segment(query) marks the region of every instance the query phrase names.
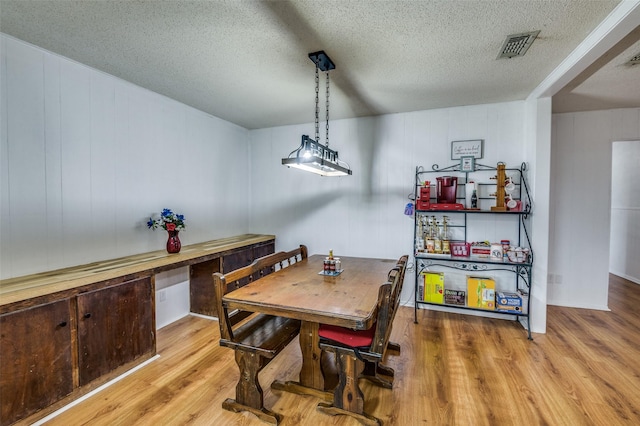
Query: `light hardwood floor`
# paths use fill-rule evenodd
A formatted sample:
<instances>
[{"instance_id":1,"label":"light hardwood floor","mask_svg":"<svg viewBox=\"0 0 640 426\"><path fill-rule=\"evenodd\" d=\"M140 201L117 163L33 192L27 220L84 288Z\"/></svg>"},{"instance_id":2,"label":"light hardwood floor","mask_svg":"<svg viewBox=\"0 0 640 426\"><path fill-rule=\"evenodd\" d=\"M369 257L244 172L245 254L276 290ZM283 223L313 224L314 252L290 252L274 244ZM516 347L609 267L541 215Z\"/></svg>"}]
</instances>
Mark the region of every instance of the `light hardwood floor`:
<instances>
[{"instance_id":1,"label":"light hardwood floor","mask_svg":"<svg viewBox=\"0 0 640 426\"><path fill-rule=\"evenodd\" d=\"M413 308L402 307L396 316L392 338L403 346L401 355L389 357L388 364L397 371L393 390L381 389L361 380L366 402L364 409L391 425L639 425L640 418L640 286L611 275L609 312L555 307L548 307L548 329L546 334L534 334L534 341L528 341L521 326L512 322L424 310L419 311L419 324L413 324ZM160 330L158 336L159 359L50 421L46 425L267 425L250 415L232 413L221 409L222 400L233 396L238 374L231 349L218 347L218 323L203 318L187 317ZM301 364L296 341L266 367L261 374L266 406L284 415L283 425L357 425L356 420L343 416L332 417L316 412L317 398L271 391L268 385L275 379L294 380Z\"/></svg>"}]
</instances>

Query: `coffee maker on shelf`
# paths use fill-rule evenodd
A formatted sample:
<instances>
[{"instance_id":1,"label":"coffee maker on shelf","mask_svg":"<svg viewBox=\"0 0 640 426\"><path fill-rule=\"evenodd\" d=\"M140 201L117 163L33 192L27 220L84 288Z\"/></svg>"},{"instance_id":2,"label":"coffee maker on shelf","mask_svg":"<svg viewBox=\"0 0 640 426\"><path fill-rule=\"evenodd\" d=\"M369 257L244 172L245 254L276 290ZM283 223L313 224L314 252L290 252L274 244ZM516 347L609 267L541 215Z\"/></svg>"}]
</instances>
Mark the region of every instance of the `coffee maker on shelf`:
<instances>
[{"instance_id":1,"label":"coffee maker on shelf","mask_svg":"<svg viewBox=\"0 0 640 426\"><path fill-rule=\"evenodd\" d=\"M437 184L436 189L436 203L431 205L431 210L459 210L464 209L463 204L456 202L457 190L457 177L451 176L436 177Z\"/></svg>"}]
</instances>

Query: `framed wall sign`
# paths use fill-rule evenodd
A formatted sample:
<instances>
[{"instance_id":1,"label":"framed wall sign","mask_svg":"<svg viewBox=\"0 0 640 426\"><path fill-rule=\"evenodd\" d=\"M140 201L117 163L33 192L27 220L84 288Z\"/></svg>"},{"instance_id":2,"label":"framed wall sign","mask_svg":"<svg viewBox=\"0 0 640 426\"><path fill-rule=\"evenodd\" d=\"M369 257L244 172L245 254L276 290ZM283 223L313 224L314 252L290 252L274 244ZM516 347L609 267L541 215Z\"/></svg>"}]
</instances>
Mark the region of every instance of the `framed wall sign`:
<instances>
[{"instance_id":1,"label":"framed wall sign","mask_svg":"<svg viewBox=\"0 0 640 426\"><path fill-rule=\"evenodd\" d=\"M484 140L481 139L477 140L471 140L451 141L451 160L460 159L463 157L472 157L475 159L479 159L483 158L483 144Z\"/></svg>"},{"instance_id":2,"label":"framed wall sign","mask_svg":"<svg viewBox=\"0 0 640 426\"><path fill-rule=\"evenodd\" d=\"M472 156L462 156L460 160L460 171L465 172L471 172L475 171L475 158Z\"/></svg>"}]
</instances>

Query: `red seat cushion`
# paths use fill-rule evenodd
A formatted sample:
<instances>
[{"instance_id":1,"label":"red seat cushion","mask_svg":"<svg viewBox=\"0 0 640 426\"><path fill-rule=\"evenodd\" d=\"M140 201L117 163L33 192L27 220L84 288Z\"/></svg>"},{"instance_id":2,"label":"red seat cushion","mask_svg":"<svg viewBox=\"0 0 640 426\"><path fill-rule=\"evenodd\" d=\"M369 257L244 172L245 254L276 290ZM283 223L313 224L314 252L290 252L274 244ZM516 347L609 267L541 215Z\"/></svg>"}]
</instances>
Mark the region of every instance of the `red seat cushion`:
<instances>
[{"instance_id":1,"label":"red seat cushion","mask_svg":"<svg viewBox=\"0 0 640 426\"><path fill-rule=\"evenodd\" d=\"M375 333L375 326L374 326L367 330L353 330L346 328L337 326L320 324L318 333L320 337L338 342L349 347L369 347L373 340Z\"/></svg>"}]
</instances>

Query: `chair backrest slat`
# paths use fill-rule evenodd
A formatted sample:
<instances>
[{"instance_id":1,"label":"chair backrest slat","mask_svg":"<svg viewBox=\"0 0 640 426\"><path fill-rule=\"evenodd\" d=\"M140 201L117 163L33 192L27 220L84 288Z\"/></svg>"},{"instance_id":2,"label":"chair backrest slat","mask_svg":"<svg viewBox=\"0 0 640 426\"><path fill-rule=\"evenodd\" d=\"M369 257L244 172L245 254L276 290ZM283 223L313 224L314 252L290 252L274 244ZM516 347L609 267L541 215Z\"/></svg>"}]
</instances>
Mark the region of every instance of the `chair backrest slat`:
<instances>
[{"instance_id":1,"label":"chair backrest slat","mask_svg":"<svg viewBox=\"0 0 640 426\"><path fill-rule=\"evenodd\" d=\"M275 253L256 259L249 265L230 272L224 275L218 272L213 273L213 281L215 297L215 302L218 313L221 339L233 341L233 328L240 321L249 315L242 313L235 313L231 316L227 309L223 306L222 299L225 294L231 289L235 288L234 284L248 277L250 282L258 279L275 271L289 266L305 259L308 257L307 247L301 244L299 247L287 252L282 251Z\"/></svg>"},{"instance_id":2,"label":"chair backrest slat","mask_svg":"<svg viewBox=\"0 0 640 426\"><path fill-rule=\"evenodd\" d=\"M399 306L405 276L406 266L408 259L408 255L403 255L398 261L396 267L399 271L399 276L397 281L397 285L392 289L392 306L393 304L392 323Z\"/></svg>"},{"instance_id":3,"label":"chair backrest slat","mask_svg":"<svg viewBox=\"0 0 640 426\"><path fill-rule=\"evenodd\" d=\"M408 256L404 255L398 261L395 267L389 271L387 282L380 287L378 298L378 311L376 323L376 332L370 348L370 352L384 355L390 336L395 315L398 309L400 300Z\"/></svg>"},{"instance_id":4,"label":"chair backrest slat","mask_svg":"<svg viewBox=\"0 0 640 426\"><path fill-rule=\"evenodd\" d=\"M372 343L371 342L370 352L382 355L386 348L390 332L392 316L393 312L392 311L391 294L396 282L399 277L399 272L395 267L389 274L388 281L380 287L378 295L378 310L376 322L376 329Z\"/></svg>"}]
</instances>

